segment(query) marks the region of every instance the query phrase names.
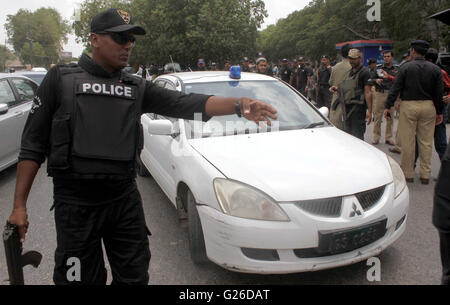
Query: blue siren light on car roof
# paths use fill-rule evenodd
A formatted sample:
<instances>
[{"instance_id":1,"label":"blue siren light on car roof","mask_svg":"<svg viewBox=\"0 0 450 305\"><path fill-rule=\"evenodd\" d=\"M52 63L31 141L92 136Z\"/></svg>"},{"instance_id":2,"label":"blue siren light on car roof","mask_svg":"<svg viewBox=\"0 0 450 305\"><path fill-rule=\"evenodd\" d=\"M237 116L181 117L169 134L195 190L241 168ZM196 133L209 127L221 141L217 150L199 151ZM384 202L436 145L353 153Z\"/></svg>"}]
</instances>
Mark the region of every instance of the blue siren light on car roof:
<instances>
[{"instance_id":1,"label":"blue siren light on car roof","mask_svg":"<svg viewBox=\"0 0 450 305\"><path fill-rule=\"evenodd\" d=\"M229 77L233 79L241 79L241 67L237 65L238 66L232 66L230 69L230 73Z\"/></svg>"}]
</instances>

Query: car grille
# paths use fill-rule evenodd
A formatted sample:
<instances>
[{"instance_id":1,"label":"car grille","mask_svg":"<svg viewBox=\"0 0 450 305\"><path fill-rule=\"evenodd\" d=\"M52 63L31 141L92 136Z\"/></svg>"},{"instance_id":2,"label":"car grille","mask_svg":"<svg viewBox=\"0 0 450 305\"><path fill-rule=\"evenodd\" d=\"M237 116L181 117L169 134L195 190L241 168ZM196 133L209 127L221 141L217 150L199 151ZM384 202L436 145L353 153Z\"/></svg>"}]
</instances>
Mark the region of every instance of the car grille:
<instances>
[{"instance_id":1,"label":"car grille","mask_svg":"<svg viewBox=\"0 0 450 305\"><path fill-rule=\"evenodd\" d=\"M333 198L327 198L323 199L311 200L300 201L295 203L297 207L298 207L306 212L316 215L328 217L339 217L341 213L342 201L342 197L335 197Z\"/></svg>"},{"instance_id":2,"label":"car grille","mask_svg":"<svg viewBox=\"0 0 450 305\"><path fill-rule=\"evenodd\" d=\"M339 217L341 215L342 201L342 197L332 197L334 198L329 198L313 200L308 200L295 202L295 205L304 211L314 215L333 218ZM363 192L355 194L365 212L367 211L376 205L381 198L384 193L386 186L383 186L378 188Z\"/></svg>"},{"instance_id":3,"label":"car grille","mask_svg":"<svg viewBox=\"0 0 450 305\"><path fill-rule=\"evenodd\" d=\"M356 194L355 195L359 201L359 202L364 210L364 211L368 211L370 209L375 206L375 205L381 198L384 193L386 186L383 186L378 188L363 192Z\"/></svg>"}]
</instances>

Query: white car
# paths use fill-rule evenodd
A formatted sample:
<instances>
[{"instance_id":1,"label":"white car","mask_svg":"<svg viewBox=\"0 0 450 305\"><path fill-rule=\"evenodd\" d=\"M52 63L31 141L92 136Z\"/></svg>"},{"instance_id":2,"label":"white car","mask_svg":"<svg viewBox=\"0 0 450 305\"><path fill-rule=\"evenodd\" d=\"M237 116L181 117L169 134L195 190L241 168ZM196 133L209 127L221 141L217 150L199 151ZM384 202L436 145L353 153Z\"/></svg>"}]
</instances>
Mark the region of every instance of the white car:
<instances>
[{"instance_id":1,"label":"white car","mask_svg":"<svg viewBox=\"0 0 450 305\"><path fill-rule=\"evenodd\" d=\"M399 165L382 151L332 126L326 118L328 108L318 110L294 89L278 79L254 73L242 73L241 79L230 79L228 72L188 72L160 76L155 81L158 86L187 93L215 94L219 96L256 98L272 105L278 110L278 119L271 128L261 127L235 115L215 117L206 122L168 118L153 114L145 114L140 118L144 129L144 147L138 162L141 175L148 170L183 218L187 217L191 257L196 264L209 260L229 270L248 273L291 273L317 270L352 264L377 255L401 236L405 229L410 194Z\"/></svg>"},{"instance_id":2,"label":"white car","mask_svg":"<svg viewBox=\"0 0 450 305\"><path fill-rule=\"evenodd\" d=\"M21 76L15 73L0 73L0 172L17 162L20 148L22 133L33 104L33 99L39 85L35 82L27 77Z\"/></svg>"}]
</instances>

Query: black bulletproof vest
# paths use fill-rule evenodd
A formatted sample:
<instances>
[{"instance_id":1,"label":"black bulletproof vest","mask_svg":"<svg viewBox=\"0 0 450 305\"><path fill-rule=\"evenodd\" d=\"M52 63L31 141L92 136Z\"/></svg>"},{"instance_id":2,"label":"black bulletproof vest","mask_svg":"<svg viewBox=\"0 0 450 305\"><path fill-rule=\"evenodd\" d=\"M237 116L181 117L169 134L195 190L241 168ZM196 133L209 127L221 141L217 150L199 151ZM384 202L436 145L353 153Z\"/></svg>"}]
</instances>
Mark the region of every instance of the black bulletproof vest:
<instances>
[{"instance_id":1,"label":"black bulletproof vest","mask_svg":"<svg viewBox=\"0 0 450 305\"><path fill-rule=\"evenodd\" d=\"M51 134L50 149L48 160L48 172L50 176L56 177L93 179L98 177L125 178L135 177L135 158L142 148L142 132L140 124L141 107L145 85L145 81L125 73L115 78L103 78L88 73L77 65L60 67L62 83L62 96L60 104L53 117Z\"/></svg>"},{"instance_id":2,"label":"black bulletproof vest","mask_svg":"<svg viewBox=\"0 0 450 305\"><path fill-rule=\"evenodd\" d=\"M329 81L331 74L331 69L327 68L326 69L320 68L318 73L319 77L318 81L319 85L329 85Z\"/></svg>"}]
</instances>

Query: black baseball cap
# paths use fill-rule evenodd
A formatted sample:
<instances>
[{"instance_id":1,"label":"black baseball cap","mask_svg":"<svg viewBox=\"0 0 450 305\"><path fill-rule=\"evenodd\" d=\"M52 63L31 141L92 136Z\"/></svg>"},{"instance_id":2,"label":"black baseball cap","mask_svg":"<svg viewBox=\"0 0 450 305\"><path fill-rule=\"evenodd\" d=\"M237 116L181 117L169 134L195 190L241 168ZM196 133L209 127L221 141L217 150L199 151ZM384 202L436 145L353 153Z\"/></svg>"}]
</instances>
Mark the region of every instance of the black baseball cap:
<instances>
[{"instance_id":1,"label":"black baseball cap","mask_svg":"<svg viewBox=\"0 0 450 305\"><path fill-rule=\"evenodd\" d=\"M410 44L411 47L421 47L427 49L431 46L430 45L427 41L421 40L413 40L415 41L411 41Z\"/></svg>"},{"instance_id":2,"label":"black baseball cap","mask_svg":"<svg viewBox=\"0 0 450 305\"><path fill-rule=\"evenodd\" d=\"M112 8L110 8L99 13L92 18L91 25L91 33L108 32L121 32L130 31L136 35L145 35L146 31L140 26L134 25L132 17L129 13L123 10Z\"/></svg>"},{"instance_id":3,"label":"black baseball cap","mask_svg":"<svg viewBox=\"0 0 450 305\"><path fill-rule=\"evenodd\" d=\"M368 63L369 65L375 63L377 63L377 60L374 58L370 58L368 61Z\"/></svg>"}]
</instances>

